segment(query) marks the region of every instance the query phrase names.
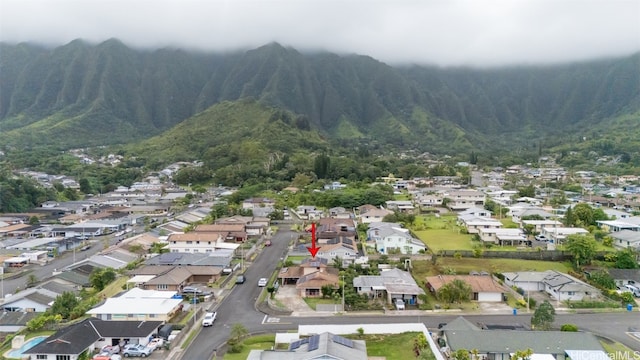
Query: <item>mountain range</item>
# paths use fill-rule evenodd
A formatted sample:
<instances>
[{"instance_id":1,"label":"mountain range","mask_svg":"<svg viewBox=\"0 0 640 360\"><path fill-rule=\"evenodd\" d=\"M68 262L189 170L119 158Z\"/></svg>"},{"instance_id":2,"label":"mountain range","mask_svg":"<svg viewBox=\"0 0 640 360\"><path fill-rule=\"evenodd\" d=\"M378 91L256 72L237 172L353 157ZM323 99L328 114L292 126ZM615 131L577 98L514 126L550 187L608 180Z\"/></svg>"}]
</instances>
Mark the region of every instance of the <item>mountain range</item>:
<instances>
[{"instance_id":1,"label":"mountain range","mask_svg":"<svg viewBox=\"0 0 640 360\"><path fill-rule=\"evenodd\" d=\"M182 138L196 127L216 138L216 146L224 147L263 134L271 134L271 139L291 131L292 144L321 148L321 143L391 145L398 148L413 148L437 153L466 152L476 149L509 150L561 145L572 139L603 136L621 117L633 129L640 119L640 54L619 58L550 66L518 66L488 69L411 66L394 67L367 56L334 54L325 52L305 53L274 43L243 52L213 54L175 49L142 50L130 48L117 39L93 45L78 39L55 49L29 44L0 44L0 143L0 147L17 149L47 147L59 150L104 145L129 144L143 153L147 147L138 145L144 140ZM197 157L207 152L208 143L192 148L181 142L173 147L187 153L186 157ZM251 121L251 116L262 118L260 125ZM268 127L278 119L277 128ZM243 110L247 104L247 114L239 115ZM236 116L228 115L231 108Z\"/></svg>"}]
</instances>

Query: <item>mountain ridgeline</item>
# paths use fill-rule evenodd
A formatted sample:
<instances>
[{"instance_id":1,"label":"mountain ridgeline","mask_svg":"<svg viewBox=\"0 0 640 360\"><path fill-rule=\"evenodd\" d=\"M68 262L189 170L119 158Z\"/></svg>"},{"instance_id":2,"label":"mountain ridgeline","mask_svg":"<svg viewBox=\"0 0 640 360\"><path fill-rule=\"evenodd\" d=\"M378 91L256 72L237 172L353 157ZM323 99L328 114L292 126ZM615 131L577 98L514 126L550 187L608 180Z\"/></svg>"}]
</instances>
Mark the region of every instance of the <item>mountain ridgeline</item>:
<instances>
[{"instance_id":1,"label":"mountain ridgeline","mask_svg":"<svg viewBox=\"0 0 640 360\"><path fill-rule=\"evenodd\" d=\"M275 43L244 52L217 54L190 52L178 49L136 50L114 39L95 45L78 40L53 49L27 44L0 44L0 144L15 148L50 146L60 149L102 145L135 143L172 130L175 139L184 137L176 134L187 126L176 126L195 116L202 117L210 107L235 102L239 104L255 102L275 112L285 111L293 117L286 125L308 138L316 147L321 141L372 142L436 152L467 151L476 148L511 149L536 146L542 141L554 146L589 129L606 128L606 122L621 116L638 118L640 107L640 54L622 58L553 66L515 67L496 69L442 68L419 66L393 67L366 56L341 56L329 53L302 53ZM222 117L214 121L198 121L199 127L210 123L213 128L205 131L222 131L224 121L246 121L234 126L238 129L257 125L244 120L248 116L235 116L226 120L221 111L212 111ZM238 130L216 139L220 145L257 134ZM208 151L204 148L190 149L186 146L181 151L196 151L199 156ZM303 135L312 130L315 135ZM249 112L259 111L250 106Z\"/></svg>"}]
</instances>

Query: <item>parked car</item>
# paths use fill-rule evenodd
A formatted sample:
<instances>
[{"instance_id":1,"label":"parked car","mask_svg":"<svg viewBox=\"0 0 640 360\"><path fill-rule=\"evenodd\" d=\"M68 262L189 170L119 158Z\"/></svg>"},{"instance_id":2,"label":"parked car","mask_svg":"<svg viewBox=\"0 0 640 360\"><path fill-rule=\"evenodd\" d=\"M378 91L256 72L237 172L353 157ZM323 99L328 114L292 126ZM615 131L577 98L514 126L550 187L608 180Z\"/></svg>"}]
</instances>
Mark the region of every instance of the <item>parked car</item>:
<instances>
[{"instance_id":1,"label":"parked car","mask_svg":"<svg viewBox=\"0 0 640 360\"><path fill-rule=\"evenodd\" d=\"M268 247L272 245L272 244L271 240L266 240L264 244L265 247Z\"/></svg>"},{"instance_id":2,"label":"parked car","mask_svg":"<svg viewBox=\"0 0 640 360\"><path fill-rule=\"evenodd\" d=\"M260 278L258 281L258 286L261 287L265 287L267 285L268 279L266 278Z\"/></svg>"},{"instance_id":3,"label":"parked car","mask_svg":"<svg viewBox=\"0 0 640 360\"><path fill-rule=\"evenodd\" d=\"M625 289L631 292L636 297L640 297L640 288L630 284L625 284L623 289Z\"/></svg>"},{"instance_id":4,"label":"parked car","mask_svg":"<svg viewBox=\"0 0 640 360\"><path fill-rule=\"evenodd\" d=\"M243 275L238 275L236 278L236 284L242 284L246 281L246 277Z\"/></svg>"},{"instance_id":5,"label":"parked car","mask_svg":"<svg viewBox=\"0 0 640 360\"><path fill-rule=\"evenodd\" d=\"M196 293L197 294L201 294L203 291L200 289L195 287L189 286L187 286L182 289L182 293L187 294L192 294Z\"/></svg>"},{"instance_id":6,"label":"parked car","mask_svg":"<svg viewBox=\"0 0 640 360\"><path fill-rule=\"evenodd\" d=\"M125 346L123 353L122 353L124 357L145 357L149 356L152 352L152 349L139 344L134 344L136 345L129 345Z\"/></svg>"},{"instance_id":7,"label":"parked car","mask_svg":"<svg viewBox=\"0 0 640 360\"><path fill-rule=\"evenodd\" d=\"M212 326L216 320L217 314L216 312L209 312L207 313L206 313L202 321L202 326L205 327Z\"/></svg>"},{"instance_id":8,"label":"parked car","mask_svg":"<svg viewBox=\"0 0 640 360\"><path fill-rule=\"evenodd\" d=\"M548 239L545 235L536 235L535 238L535 240L540 241L545 241L545 242L549 241L549 237Z\"/></svg>"},{"instance_id":9,"label":"parked car","mask_svg":"<svg viewBox=\"0 0 640 360\"><path fill-rule=\"evenodd\" d=\"M395 302L395 306L397 310L405 310L405 302L401 299L396 299Z\"/></svg>"}]
</instances>

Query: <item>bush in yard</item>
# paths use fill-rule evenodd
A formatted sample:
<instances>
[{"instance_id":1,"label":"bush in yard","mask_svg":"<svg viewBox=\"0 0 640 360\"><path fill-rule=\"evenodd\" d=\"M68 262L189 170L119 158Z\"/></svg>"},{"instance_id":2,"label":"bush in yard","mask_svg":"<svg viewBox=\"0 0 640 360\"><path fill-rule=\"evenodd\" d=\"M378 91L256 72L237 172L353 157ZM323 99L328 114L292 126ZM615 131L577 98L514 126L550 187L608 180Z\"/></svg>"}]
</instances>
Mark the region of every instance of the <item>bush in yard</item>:
<instances>
[{"instance_id":1,"label":"bush in yard","mask_svg":"<svg viewBox=\"0 0 640 360\"><path fill-rule=\"evenodd\" d=\"M568 332L577 332L578 330L578 329L577 325L573 324L563 324L560 329L561 331Z\"/></svg>"}]
</instances>

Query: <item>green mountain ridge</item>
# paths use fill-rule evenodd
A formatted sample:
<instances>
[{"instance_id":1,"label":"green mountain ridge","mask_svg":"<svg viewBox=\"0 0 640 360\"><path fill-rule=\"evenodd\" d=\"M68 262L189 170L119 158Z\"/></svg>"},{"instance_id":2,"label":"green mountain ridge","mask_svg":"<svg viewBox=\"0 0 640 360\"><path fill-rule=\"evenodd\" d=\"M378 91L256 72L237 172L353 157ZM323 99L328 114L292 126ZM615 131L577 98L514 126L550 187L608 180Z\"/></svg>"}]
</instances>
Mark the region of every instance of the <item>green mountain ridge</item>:
<instances>
[{"instance_id":1,"label":"green mountain ridge","mask_svg":"<svg viewBox=\"0 0 640 360\"><path fill-rule=\"evenodd\" d=\"M15 148L50 146L58 149L137 142L157 136L167 141L173 136L188 142L189 124L210 114L212 106L233 102L247 105L257 103L289 113L292 120L270 136L295 139L302 133L314 134L314 149L318 139L354 146L363 143L388 144L434 152L467 152L475 148L503 150L534 147L543 140L547 146L560 145L567 138L563 133L575 135L597 131L599 136L606 132L607 124L622 116L637 120L640 102L640 54L623 58L545 67L517 67L498 69L439 68L418 66L392 67L367 56L340 56L325 52L305 54L275 43L244 52L217 54L188 52L178 49L134 50L114 38L95 46L79 40L51 49L25 44L0 44L0 144ZM242 121L236 126L256 128L248 115L211 122L218 132L230 132L222 137L210 136L228 147L261 134L230 128L224 121ZM202 155L218 144L184 144L175 158L192 158L197 154ZM270 122L264 130L267 134L276 126ZM306 146L310 144L291 141L291 145ZM258 111L249 107L245 115Z\"/></svg>"}]
</instances>

